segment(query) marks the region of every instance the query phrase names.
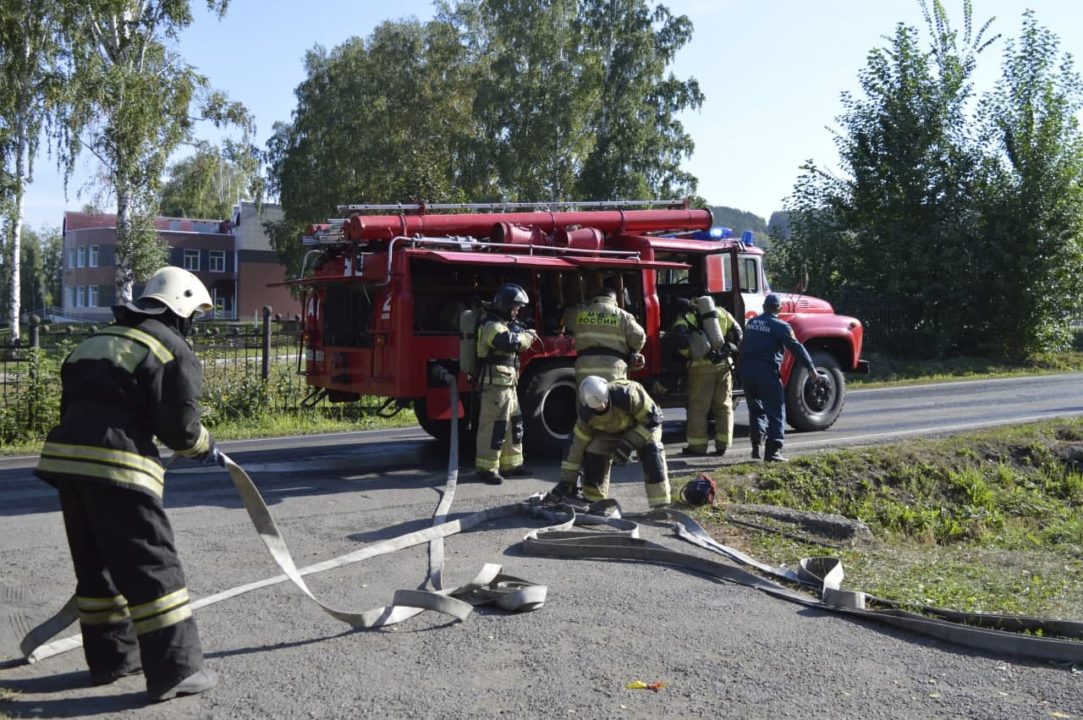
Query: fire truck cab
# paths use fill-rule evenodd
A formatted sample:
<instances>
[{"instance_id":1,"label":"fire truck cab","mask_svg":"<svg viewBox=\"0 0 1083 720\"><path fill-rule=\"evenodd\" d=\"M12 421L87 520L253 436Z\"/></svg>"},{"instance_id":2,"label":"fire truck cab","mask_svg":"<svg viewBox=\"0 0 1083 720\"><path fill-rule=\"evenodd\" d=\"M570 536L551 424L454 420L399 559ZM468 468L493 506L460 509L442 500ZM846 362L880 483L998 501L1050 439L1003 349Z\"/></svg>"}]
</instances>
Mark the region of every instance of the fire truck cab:
<instances>
[{"instance_id":1,"label":"fire truck cab","mask_svg":"<svg viewBox=\"0 0 1083 720\"><path fill-rule=\"evenodd\" d=\"M452 411L462 418L470 414L473 385L459 366L460 316L466 309L480 310L504 283L517 283L526 289L532 301L519 315L520 322L536 331L542 343L523 353L519 387L527 452L548 457L561 453L574 424L576 403L574 373L575 337L567 332L566 314L592 298L606 284L619 286L618 300L646 329L645 367L633 374L663 406L684 406L685 360L676 351L671 331L681 299L705 291L741 322L762 311L763 296L769 291L760 247L712 229L711 212L678 206L661 209L628 209L434 214L445 207L420 205L394 215L365 215L386 206L344 206L350 217L310 228L303 241L311 246L299 284L303 288L307 384L333 401L351 401L363 396L383 396L388 412L412 406L421 427L436 438L448 438ZM860 356L863 327L857 319L835 315L829 303L803 295L782 294L783 314L831 382L817 388L787 353L781 373L787 388L787 420L798 430L828 429L837 419L845 400L844 371L866 371ZM448 388L437 367L458 376L459 406L451 409ZM454 206L472 211L482 206Z\"/></svg>"}]
</instances>

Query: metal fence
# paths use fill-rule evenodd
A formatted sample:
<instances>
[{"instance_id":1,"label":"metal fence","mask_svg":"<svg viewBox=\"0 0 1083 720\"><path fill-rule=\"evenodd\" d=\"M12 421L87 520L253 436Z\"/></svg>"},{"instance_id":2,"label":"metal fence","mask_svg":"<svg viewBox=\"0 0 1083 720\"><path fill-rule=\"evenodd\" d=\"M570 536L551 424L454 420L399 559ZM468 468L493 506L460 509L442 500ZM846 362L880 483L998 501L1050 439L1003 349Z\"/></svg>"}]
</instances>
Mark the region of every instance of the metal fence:
<instances>
[{"instance_id":1,"label":"metal fence","mask_svg":"<svg viewBox=\"0 0 1083 720\"><path fill-rule=\"evenodd\" d=\"M191 340L204 369L203 403L206 414L205 421L212 426L225 419L250 416L260 412L285 412L316 408L327 409L328 403L305 384L300 319L275 316L266 308L261 322L237 322L211 321L198 323ZM32 316L28 334L17 343L0 339L0 441L39 436L59 420L60 367L67 354L80 342L98 329L97 325L81 323L42 323ZM339 415L347 409L336 405Z\"/></svg>"}]
</instances>

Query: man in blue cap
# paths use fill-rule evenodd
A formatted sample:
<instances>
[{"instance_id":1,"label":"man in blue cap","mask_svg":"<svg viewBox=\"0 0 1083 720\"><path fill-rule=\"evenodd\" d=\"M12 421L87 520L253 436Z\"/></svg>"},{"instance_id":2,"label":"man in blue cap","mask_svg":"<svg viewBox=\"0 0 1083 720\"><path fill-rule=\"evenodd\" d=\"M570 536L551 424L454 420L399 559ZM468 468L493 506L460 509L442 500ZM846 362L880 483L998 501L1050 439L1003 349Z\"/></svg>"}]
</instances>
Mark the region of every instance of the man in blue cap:
<instances>
[{"instance_id":1,"label":"man in blue cap","mask_svg":"<svg viewBox=\"0 0 1083 720\"><path fill-rule=\"evenodd\" d=\"M764 312L746 323L740 350L741 380L749 410L749 428L753 459L759 459L761 443L766 435L766 450L763 459L767 462L787 462L781 453L784 439L785 414L784 391L780 376L780 370L785 350L790 350L796 361L805 367L821 383L807 349L796 339L791 325L777 317L781 309L781 300L777 294L767 294L764 303Z\"/></svg>"}]
</instances>

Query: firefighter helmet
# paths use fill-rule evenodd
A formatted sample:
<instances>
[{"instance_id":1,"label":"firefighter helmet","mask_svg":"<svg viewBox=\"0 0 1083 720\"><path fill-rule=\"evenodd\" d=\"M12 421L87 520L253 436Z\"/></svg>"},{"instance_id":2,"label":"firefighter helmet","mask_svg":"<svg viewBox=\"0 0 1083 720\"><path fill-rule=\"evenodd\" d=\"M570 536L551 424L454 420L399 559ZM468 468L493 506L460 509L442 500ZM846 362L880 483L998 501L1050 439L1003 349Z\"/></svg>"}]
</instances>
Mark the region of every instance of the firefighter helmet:
<instances>
[{"instance_id":1,"label":"firefighter helmet","mask_svg":"<svg viewBox=\"0 0 1083 720\"><path fill-rule=\"evenodd\" d=\"M165 266L156 271L148 280L144 289L133 309L144 311L152 308L143 301L152 300L159 301L180 318L192 318L207 312L213 308L213 302L204 284L192 272L173 266Z\"/></svg>"},{"instance_id":2,"label":"firefighter helmet","mask_svg":"<svg viewBox=\"0 0 1083 720\"><path fill-rule=\"evenodd\" d=\"M599 412L603 411L607 408L609 401L608 383L604 378L594 375L585 377L579 387L579 396L582 403L592 410Z\"/></svg>"},{"instance_id":3,"label":"firefighter helmet","mask_svg":"<svg viewBox=\"0 0 1083 720\"><path fill-rule=\"evenodd\" d=\"M508 283L502 286L495 295L492 304L493 309L499 314L506 319L510 319L513 307L518 306L523 306L529 304L529 298L525 290L520 285Z\"/></svg>"},{"instance_id":4,"label":"firefighter helmet","mask_svg":"<svg viewBox=\"0 0 1083 720\"><path fill-rule=\"evenodd\" d=\"M770 313L776 313L780 310L782 305L780 297L777 294L771 293L764 298L764 310Z\"/></svg>"}]
</instances>

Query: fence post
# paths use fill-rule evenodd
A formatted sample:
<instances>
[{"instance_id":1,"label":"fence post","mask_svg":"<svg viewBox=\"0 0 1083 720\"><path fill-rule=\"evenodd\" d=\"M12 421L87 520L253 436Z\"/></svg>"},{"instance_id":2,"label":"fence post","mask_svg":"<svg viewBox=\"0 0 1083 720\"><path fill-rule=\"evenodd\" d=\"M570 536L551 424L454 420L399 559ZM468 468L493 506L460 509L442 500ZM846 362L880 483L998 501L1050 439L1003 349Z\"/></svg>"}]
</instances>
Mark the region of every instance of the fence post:
<instances>
[{"instance_id":1,"label":"fence post","mask_svg":"<svg viewBox=\"0 0 1083 720\"><path fill-rule=\"evenodd\" d=\"M29 316L30 332L30 345L34 348L40 348L40 338L39 329L40 331L41 318L35 314Z\"/></svg>"},{"instance_id":2,"label":"fence post","mask_svg":"<svg viewBox=\"0 0 1083 720\"><path fill-rule=\"evenodd\" d=\"M263 313L262 342L262 350L263 354L262 361L262 376L263 380L269 379L270 363L271 339L271 327L270 323L272 308L269 306L263 306Z\"/></svg>"}]
</instances>

